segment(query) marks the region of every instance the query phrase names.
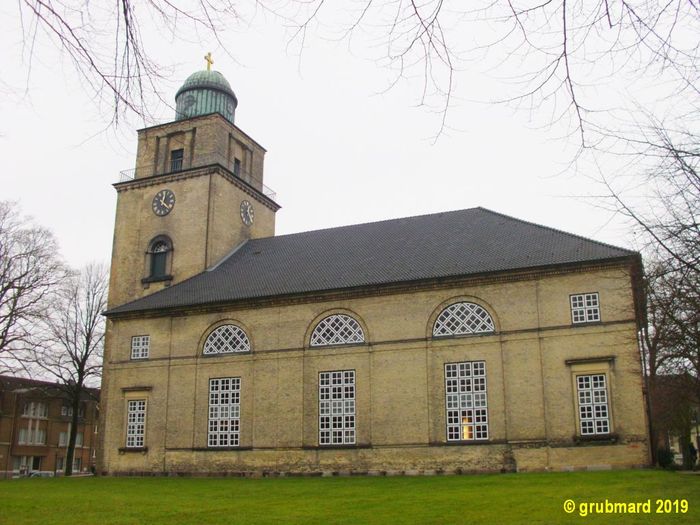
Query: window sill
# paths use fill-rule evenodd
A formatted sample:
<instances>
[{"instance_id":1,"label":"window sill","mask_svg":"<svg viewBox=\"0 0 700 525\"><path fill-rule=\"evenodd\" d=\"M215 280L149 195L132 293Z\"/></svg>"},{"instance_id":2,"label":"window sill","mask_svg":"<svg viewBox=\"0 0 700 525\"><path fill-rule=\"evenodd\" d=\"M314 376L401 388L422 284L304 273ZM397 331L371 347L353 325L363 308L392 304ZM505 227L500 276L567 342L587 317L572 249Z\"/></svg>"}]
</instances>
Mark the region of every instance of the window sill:
<instances>
[{"instance_id":1,"label":"window sill","mask_svg":"<svg viewBox=\"0 0 700 525\"><path fill-rule=\"evenodd\" d=\"M351 449L368 449L373 447L368 444L330 444L328 445L306 446L302 447L303 450L328 450Z\"/></svg>"},{"instance_id":2,"label":"window sill","mask_svg":"<svg viewBox=\"0 0 700 525\"><path fill-rule=\"evenodd\" d=\"M469 446L491 444L501 444L506 442L502 440L497 441L489 439L475 439L473 440L461 440L431 443L431 446Z\"/></svg>"},{"instance_id":3,"label":"window sill","mask_svg":"<svg viewBox=\"0 0 700 525\"><path fill-rule=\"evenodd\" d=\"M578 435L574 436L574 440L575 444L579 445L596 444L607 444L616 443L620 440L618 434L611 433L609 434L588 435L584 436Z\"/></svg>"},{"instance_id":4,"label":"window sill","mask_svg":"<svg viewBox=\"0 0 700 525\"><path fill-rule=\"evenodd\" d=\"M143 454L147 453L148 449L148 447L120 447L118 450L120 454L131 453L143 453Z\"/></svg>"},{"instance_id":5,"label":"window sill","mask_svg":"<svg viewBox=\"0 0 700 525\"><path fill-rule=\"evenodd\" d=\"M141 281L142 284L148 284L152 283L161 282L172 281L174 276L170 275L166 275L164 276L159 276L142 278Z\"/></svg>"}]
</instances>

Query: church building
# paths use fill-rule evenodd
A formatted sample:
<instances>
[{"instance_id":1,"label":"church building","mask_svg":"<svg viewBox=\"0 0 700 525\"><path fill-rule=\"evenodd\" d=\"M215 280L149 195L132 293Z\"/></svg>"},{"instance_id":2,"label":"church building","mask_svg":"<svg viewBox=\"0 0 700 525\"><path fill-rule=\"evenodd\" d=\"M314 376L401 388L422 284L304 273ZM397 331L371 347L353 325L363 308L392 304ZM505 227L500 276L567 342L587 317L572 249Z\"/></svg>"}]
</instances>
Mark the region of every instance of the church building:
<instances>
[{"instance_id":1,"label":"church building","mask_svg":"<svg viewBox=\"0 0 700 525\"><path fill-rule=\"evenodd\" d=\"M282 474L491 472L636 467L650 463L637 328L642 317L641 260L637 253L479 208L275 236L276 195L264 184L264 148L235 124L237 99L227 80L217 71L207 70L193 73L177 92L175 121L139 130L136 167L114 185L118 195L111 271L102 396L102 449L98 470L106 474L278 475Z\"/></svg>"}]
</instances>

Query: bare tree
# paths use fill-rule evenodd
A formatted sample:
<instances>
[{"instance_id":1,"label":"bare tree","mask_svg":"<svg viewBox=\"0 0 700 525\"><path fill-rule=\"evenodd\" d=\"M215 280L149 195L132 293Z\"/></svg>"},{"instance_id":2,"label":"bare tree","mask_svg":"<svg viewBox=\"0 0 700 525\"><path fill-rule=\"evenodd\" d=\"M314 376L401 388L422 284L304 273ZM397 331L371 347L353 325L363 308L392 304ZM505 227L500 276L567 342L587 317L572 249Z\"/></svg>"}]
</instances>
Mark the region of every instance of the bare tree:
<instances>
[{"instance_id":1,"label":"bare tree","mask_svg":"<svg viewBox=\"0 0 700 525\"><path fill-rule=\"evenodd\" d=\"M36 324L45 317L50 304L51 297L66 272L59 258L56 240L50 231L35 224L29 219L22 216L18 206L13 203L0 201L0 361L3 367L13 369L21 362L17 360L18 353L28 348Z\"/></svg>"},{"instance_id":2,"label":"bare tree","mask_svg":"<svg viewBox=\"0 0 700 525\"><path fill-rule=\"evenodd\" d=\"M107 271L104 265L90 264L77 273L72 274L62 286L59 299L56 303L53 313L45 319L44 341L37 341L33 348L31 362L43 375L53 377L57 382L57 387L63 391L72 408L72 416L65 468L65 476L71 476L81 404L86 397L91 395L89 387L96 384L101 373L104 333L104 320L101 313L106 308L107 290Z\"/></svg>"}]
</instances>

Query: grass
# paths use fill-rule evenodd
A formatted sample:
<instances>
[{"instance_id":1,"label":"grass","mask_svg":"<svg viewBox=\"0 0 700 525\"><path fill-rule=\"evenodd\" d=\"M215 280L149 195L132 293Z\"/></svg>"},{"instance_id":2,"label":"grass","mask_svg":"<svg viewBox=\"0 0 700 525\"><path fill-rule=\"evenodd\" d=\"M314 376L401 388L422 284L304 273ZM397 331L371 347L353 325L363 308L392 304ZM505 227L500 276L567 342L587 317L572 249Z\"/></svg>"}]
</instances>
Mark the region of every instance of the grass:
<instances>
[{"instance_id":1,"label":"grass","mask_svg":"<svg viewBox=\"0 0 700 525\"><path fill-rule=\"evenodd\" d=\"M417 477L277 478L271 479L209 478L121 478L29 479L0 481L0 524L169 524L322 524L368 524L379 523L402 524L505 523L549 524L554 523L598 523L617 524L646 522L653 523L700 524L700 476L673 472L631 471ZM651 515L611 514L580 516L578 509L572 514L564 513L563 504L566 499L595 502L643 502L651 499ZM656 499L688 500L688 513L656 514Z\"/></svg>"}]
</instances>

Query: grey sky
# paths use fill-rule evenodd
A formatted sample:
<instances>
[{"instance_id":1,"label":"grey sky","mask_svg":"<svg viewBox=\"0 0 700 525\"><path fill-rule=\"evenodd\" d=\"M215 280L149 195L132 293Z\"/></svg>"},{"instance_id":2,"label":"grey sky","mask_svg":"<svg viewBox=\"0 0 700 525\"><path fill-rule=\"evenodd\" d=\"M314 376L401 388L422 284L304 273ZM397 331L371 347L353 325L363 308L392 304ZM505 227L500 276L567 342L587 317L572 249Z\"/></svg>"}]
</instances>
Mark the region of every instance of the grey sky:
<instances>
[{"instance_id":1,"label":"grey sky","mask_svg":"<svg viewBox=\"0 0 700 525\"><path fill-rule=\"evenodd\" d=\"M575 145L566 139L567 123L542 128L543 118L511 107L470 101L465 98L487 100L488 94L501 89L502 83L477 67L458 73L455 103L449 114L450 129L433 145L432 137L439 127L440 115L430 108L418 107L421 78L410 78L385 92L392 75L365 55L362 43L348 53L347 44L318 39L309 42L301 59L286 50L288 36L278 22L258 17L253 24L226 35L234 61L212 42L159 42L157 52L164 65L173 67L172 81L159 87L172 105L177 88L189 74L206 66L203 57L208 50L214 54L214 67L227 77L239 100L236 124L267 148L265 183L275 191L282 208L277 217L277 234L479 206L628 248L635 244L623 222L579 195L599 194L602 190L583 175L567 167ZM65 259L73 265L110 258L116 193L110 185L118 180L119 170L134 168L137 119L122 123L118 129L108 127L109 101L102 101L100 112L73 72L70 63L43 41L36 50L30 76L16 17L10 6L2 7L5 32L0 37L0 90L0 154L5 162L0 174L0 198L19 200L24 211L57 234ZM163 122L172 119L174 109L159 105L155 111Z\"/></svg>"}]
</instances>

